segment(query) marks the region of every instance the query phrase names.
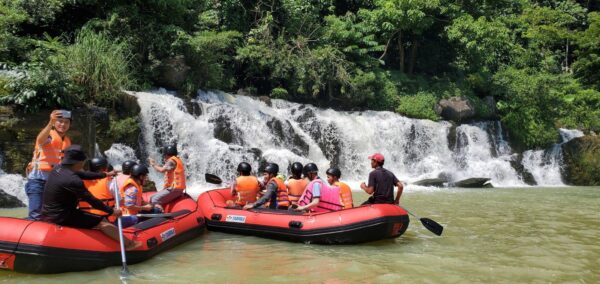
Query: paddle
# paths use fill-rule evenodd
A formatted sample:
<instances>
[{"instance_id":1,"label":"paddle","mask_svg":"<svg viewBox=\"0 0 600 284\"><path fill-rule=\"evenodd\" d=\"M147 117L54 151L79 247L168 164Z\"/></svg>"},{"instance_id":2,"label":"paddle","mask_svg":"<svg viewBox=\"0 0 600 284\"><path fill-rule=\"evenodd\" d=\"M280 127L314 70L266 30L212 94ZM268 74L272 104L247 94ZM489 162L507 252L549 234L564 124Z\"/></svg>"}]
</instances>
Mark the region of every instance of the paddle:
<instances>
[{"instance_id":1,"label":"paddle","mask_svg":"<svg viewBox=\"0 0 600 284\"><path fill-rule=\"evenodd\" d=\"M213 174L206 173L205 176L206 183L207 182L213 184L220 184L222 183L222 179L219 177Z\"/></svg>"},{"instance_id":2,"label":"paddle","mask_svg":"<svg viewBox=\"0 0 600 284\"><path fill-rule=\"evenodd\" d=\"M141 213L136 215L137 217L152 218L162 217L167 218L173 218L177 216L177 212L174 212L170 213Z\"/></svg>"},{"instance_id":3,"label":"paddle","mask_svg":"<svg viewBox=\"0 0 600 284\"><path fill-rule=\"evenodd\" d=\"M400 207L405 210L411 215L419 219L424 227L426 228L433 233L439 236L441 236L442 233L444 228L438 223L428 218L421 218L418 216L412 213L407 209L403 207Z\"/></svg>"},{"instance_id":4,"label":"paddle","mask_svg":"<svg viewBox=\"0 0 600 284\"><path fill-rule=\"evenodd\" d=\"M117 221L118 225L118 230L120 247L122 262L122 268L120 274L122 279L129 275L129 272L127 267L125 250L124 243L123 230L121 217L118 217ZM120 195L117 186L116 178L113 184L113 188L115 199L115 206L118 210L120 207Z\"/></svg>"}]
</instances>

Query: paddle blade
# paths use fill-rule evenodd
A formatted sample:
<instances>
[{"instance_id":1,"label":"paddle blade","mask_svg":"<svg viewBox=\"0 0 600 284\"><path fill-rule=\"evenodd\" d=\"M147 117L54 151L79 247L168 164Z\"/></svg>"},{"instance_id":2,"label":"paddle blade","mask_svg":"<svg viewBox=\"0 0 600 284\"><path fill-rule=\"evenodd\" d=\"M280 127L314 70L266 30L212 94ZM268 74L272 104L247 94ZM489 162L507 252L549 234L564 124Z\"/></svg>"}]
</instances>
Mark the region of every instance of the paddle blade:
<instances>
[{"instance_id":1,"label":"paddle blade","mask_svg":"<svg viewBox=\"0 0 600 284\"><path fill-rule=\"evenodd\" d=\"M206 172L205 177L206 182L214 184L221 184L222 182L221 178L218 177L218 176L211 174L207 173Z\"/></svg>"},{"instance_id":2,"label":"paddle blade","mask_svg":"<svg viewBox=\"0 0 600 284\"><path fill-rule=\"evenodd\" d=\"M120 275L120 280L126 280L130 275L130 273L126 264L127 263L123 263L122 270L121 268Z\"/></svg>"},{"instance_id":3,"label":"paddle blade","mask_svg":"<svg viewBox=\"0 0 600 284\"><path fill-rule=\"evenodd\" d=\"M420 220L424 227L426 228L433 233L439 236L441 236L441 235L443 231L443 226L442 226L436 222L428 218L420 218Z\"/></svg>"}]
</instances>

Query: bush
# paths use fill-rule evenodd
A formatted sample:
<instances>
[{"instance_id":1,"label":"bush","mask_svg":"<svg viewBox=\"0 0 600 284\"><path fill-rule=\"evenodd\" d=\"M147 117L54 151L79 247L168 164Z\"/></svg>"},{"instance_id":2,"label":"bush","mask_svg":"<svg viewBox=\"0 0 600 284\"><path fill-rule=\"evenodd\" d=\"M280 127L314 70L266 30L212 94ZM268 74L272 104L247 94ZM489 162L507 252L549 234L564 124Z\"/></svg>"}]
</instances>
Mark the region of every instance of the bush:
<instances>
[{"instance_id":1,"label":"bush","mask_svg":"<svg viewBox=\"0 0 600 284\"><path fill-rule=\"evenodd\" d=\"M279 87L275 88L271 91L270 97L276 99L287 99L288 93L288 92L286 89Z\"/></svg>"},{"instance_id":2,"label":"bush","mask_svg":"<svg viewBox=\"0 0 600 284\"><path fill-rule=\"evenodd\" d=\"M120 90L132 87L134 84L133 77L129 66L132 59L132 55L126 42L110 40L104 33L94 33L93 31L83 28L76 37L75 43L67 48L62 59L62 63L72 84L70 90L72 93L81 94L85 101L89 101L105 105L112 103L118 96Z\"/></svg>"},{"instance_id":3,"label":"bush","mask_svg":"<svg viewBox=\"0 0 600 284\"><path fill-rule=\"evenodd\" d=\"M435 111L435 104L437 103L437 99L433 94L425 92L420 92L414 95L401 96L399 100L399 105L396 109L397 112L406 116L414 118L423 119L428 119L436 121L439 120L439 117Z\"/></svg>"}]
</instances>

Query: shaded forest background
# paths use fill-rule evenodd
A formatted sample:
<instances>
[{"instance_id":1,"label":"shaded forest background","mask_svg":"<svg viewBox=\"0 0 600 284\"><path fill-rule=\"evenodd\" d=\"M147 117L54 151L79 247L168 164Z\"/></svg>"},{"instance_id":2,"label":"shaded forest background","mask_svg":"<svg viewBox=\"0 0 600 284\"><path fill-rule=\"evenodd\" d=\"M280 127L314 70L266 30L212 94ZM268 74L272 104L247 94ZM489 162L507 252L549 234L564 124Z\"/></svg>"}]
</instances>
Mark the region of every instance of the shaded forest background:
<instances>
[{"instance_id":1,"label":"shaded forest background","mask_svg":"<svg viewBox=\"0 0 600 284\"><path fill-rule=\"evenodd\" d=\"M557 127L576 128L588 133L600 133L600 1L568 0L545 1L525 0L372 0L273 0L265 1L203 0L148 0L144 1L94 0L0 0L0 104L15 106L28 113L50 108L94 105L114 108L122 89L141 90L161 85L176 89L183 95L193 98L197 89L214 89L235 92L241 89L247 94L350 109L390 110L410 117L439 120L435 107L440 99L463 96L475 107L478 118L499 118L508 130L514 143L529 148L547 147L558 140ZM112 128L127 127L130 119L114 122ZM485 97L493 97L493 106L484 102Z\"/></svg>"}]
</instances>

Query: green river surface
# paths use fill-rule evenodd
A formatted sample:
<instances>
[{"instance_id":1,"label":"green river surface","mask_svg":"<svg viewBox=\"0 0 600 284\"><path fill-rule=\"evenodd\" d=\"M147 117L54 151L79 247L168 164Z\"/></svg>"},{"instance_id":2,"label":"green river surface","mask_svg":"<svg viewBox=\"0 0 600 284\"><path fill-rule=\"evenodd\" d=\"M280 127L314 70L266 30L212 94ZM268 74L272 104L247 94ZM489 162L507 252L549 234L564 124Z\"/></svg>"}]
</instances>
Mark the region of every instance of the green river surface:
<instances>
[{"instance_id":1,"label":"green river surface","mask_svg":"<svg viewBox=\"0 0 600 284\"><path fill-rule=\"evenodd\" d=\"M600 187L539 188L521 188L406 190L400 202L414 213L434 220L446 227L441 237L433 235L414 217L405 235L396 239L353 245L331 246L291 243L254 237L211 232L142 263L128 267L134 274L123 282L132 283L388 283L600 283ZM120 267L110 267L99 271L68 273L53 275L29 275L0 270L0 283L118 283ZM14 209L0 209L1 216L25 216L26 208ZM355 192L355 204L366 199L366 194Z\"/></svg>"}]
</instances>

